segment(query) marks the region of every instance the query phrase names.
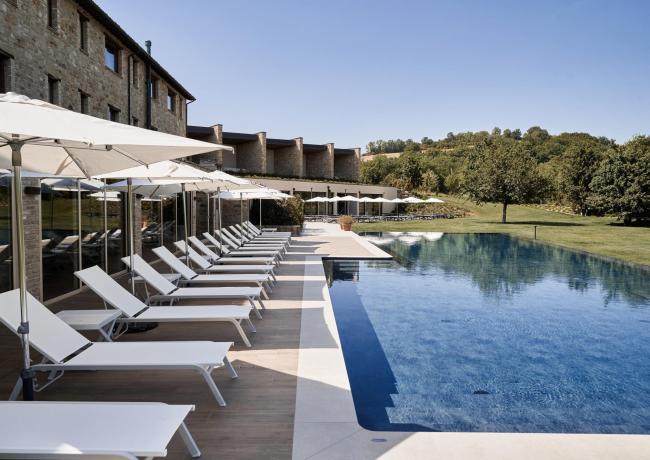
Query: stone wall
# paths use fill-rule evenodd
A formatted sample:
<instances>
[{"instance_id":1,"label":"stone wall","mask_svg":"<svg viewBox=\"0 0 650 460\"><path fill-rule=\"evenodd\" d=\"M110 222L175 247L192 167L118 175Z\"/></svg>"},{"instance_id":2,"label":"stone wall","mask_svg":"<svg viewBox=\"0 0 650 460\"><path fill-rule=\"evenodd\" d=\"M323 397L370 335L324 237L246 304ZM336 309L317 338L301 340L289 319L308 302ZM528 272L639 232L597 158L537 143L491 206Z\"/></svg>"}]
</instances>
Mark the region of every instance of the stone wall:
<instances>
[{"instance_id":1,"label":"stone wall","mask_svg":"<svg viewBox=\"0 0 650 460\"><path fill-rule=\"evenodd\" d=\"M274 150L273 162L274 160L274 174L287 177L301 177L303 174L303 159L304 155L303 150L303 138L295 138L293 146Z\"/></svg>"},{"instance_id":2,"label":"stone wall","mask_svg":"<svg viewBox=\"0 0 650 460\"><path fill-rule=\"evenodd\" d=\"M334 178L338 179L359 181L360 155L360 149L356 148L353 154L340 154L334 156Z\"/></svg>"},{"instance_id":3,"label":"stone wall","mask_svg":"<svg viewBox=\"0 0 650 460\"><path fill-rule=\"evenodd\" d=\"M249 173L266 173L266 133L261 132L256 134L257 136L257 140L238 144L235 148L236 161L237 163L236 167Z\"/></svg>"},{"instance_id":4,"label":"stone wall","mask_svg":"<svg viewBox=\"0 0 650 460\"><path fill-rule=\"evenodd\" d=\"M136 117L138 126L144 126L146 118L146 94L145 65L122 43L114 37L97 21L72 0L55 0L57 5L57 25L54 29L47 25L47 2L32 0L4 1L0 2L0 52L11 57L9 85L10 90L30 97L49 101L48 75L59 80L57 99L57 104L72 110L81 111L81 92L89 96L88 114L107 119L109 105L120 110L119 121L128 124ZM152 101L152 124L157 130L185 136L186 128L186 100L164 80L160 79L158 85L158 97ZM107 35L119 47L117 73L104 65L104 48ZM80 48L79 14L87 18L87 51ZM166 106L169 87L176 95L176 113L169 111ZM137 67L135 78L129 78L128 70L129 65ZM129 120L129 87L131 92L131 120Z\"/></svg>"},{"instance_id":5,"label":"stone wall","mask_svg":"<svg viewBox=\"0 0 650 460\"><path fill-rule=\"evenodd\" d=\"M222 218L222 226L225 227L240 223L240 200L221 200ZM248 220L249 210L248 205L248 201L244 199L243 204L243 217L244 221Z\"/></svg>"},{"instance_id":6,"label":"stone wall","mask_svg":"<svg viewBox=\"0 0 650 460\"><path fill-rule=\"evenodd\" d=\"M42 298L42 266L41 229L40 225L41 219L41 198L40 193L32 194L27 194L23 193L23 207L25 243L26 276L27 278L26 288L32 295L38 299ZM23 178L24 189L33 187L40 188L40 183L39 179L33 178ZM16 265L13 270L17 273Z\"/></svg>"},{"instance_id":7,"label":"stone wall","mask_svg":"<svg viewBox=\"0 0 650 460\"><path fill-rule=\"evenodd\" d=\"M304 177L323 178L334 178L334 146L333 142L325 145L322 151L306 153L304 156L305 165L304 170Z\"/></svg>"}]
</instances>

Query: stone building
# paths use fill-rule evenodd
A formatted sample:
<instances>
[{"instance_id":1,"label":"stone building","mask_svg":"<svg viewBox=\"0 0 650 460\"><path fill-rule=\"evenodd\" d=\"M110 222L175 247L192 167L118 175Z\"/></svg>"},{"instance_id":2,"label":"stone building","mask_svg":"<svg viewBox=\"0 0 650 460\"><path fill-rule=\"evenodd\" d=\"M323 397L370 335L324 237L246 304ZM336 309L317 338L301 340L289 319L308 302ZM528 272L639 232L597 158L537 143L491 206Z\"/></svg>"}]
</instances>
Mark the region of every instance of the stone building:
<instances>
[{"instance_id":1,"label":"stone building","mask_svg":"<svg viewBox=\"0 0 650 460\"><path fill-rule=\"evenodd\" d=\"M187 102L194 100L193 96L182 86L117 24L91 0L0 0L0 92L15 92L53 103L72 110L98 117L184 136L186 128ZM150 75L151 81L150 98L147 89L147 79Z\"/></svg>"},{"instance_id":2,"label":"stone building","mask_svg":"<svg viewBox=\"0 0 650 460\"><path fill-rule=\"evenodd\" d=\"M187 104L195 98L146 50L137 43L99 7L91 0L0 0L0 93L15 92L96 117L184 136L187 123ZM67 293L79 287L72 273L81 267L98 264L113 274L123 269L120 259L126 252L125 229L126 218L124 196L108 203L107 223L98 220L103 204L89 193L63 192L50 189L39 179L27 178L24 196L28 290L34 295L47 300ZM15 269L12 265L11 227L3 222L10 222L8 202L12 192L9 181L0 181L0 259L0 292L15 286ZM109 243L105 252L100 237L105 223L110 230ZM167 219L173 218L177 213L175 203L167 203ZM136 199L135 212L137 220L145 211ZM140 232L136 232L136 250L142 247Z\"/></svg>"},{"instance_id":3,"label":"stone building","mask_svg":"<svg viewBox=\"0 0 650 460\"><path fill-rule=\"evenodd\" d=\"M198 156L195 161L207 167L249 174L257 174L298 179L305 178L355 181L359 180L359 170L361 158L360 148L335 148L334 143L320 144L312 144L304 143L303 138L286 139L270 138L263 132L251 134L247 133L224 132L221 124L212 126L188 126L187 136L195 139L232 146L234 152L219 152Z\"/></svg>"}]
</instances>

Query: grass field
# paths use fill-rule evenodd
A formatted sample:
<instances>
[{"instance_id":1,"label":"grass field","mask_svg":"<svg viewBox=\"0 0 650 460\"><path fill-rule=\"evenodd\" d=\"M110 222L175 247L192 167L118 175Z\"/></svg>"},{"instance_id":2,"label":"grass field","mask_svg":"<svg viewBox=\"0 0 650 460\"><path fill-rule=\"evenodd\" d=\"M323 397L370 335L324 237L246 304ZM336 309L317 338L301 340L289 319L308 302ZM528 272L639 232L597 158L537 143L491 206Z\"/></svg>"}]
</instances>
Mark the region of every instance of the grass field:
<instances>
[{"instance_id":1,"label":"grass field","mask_svg":"<svg viewBox=\"0 0 650 460\"><path fill-rule=\"evenodd\" d=\"M459 197L442 197L445 201L468 209L474 214L470 217L424 221L354 224L353 228L354 232L373 231L438 231L450 233L505 233L520 237L534 238L534 226L537 226L537 239L541 241L650 266L650 227L624 227L612 218L572 216L524 206L508 206L508 223L500 224L501 209L499 205L486 204L480 207Z\"/></svg>"}]
</instances>

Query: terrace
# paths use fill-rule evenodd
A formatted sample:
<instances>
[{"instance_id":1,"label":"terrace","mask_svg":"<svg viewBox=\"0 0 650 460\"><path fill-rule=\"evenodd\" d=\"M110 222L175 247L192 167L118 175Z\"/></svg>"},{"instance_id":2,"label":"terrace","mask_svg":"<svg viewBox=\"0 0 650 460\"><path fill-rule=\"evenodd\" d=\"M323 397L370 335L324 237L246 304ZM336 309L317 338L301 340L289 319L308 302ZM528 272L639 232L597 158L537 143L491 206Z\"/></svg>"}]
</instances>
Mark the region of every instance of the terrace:
<instances>
[{"instance_id":1,"label":"terrace","mask_svg":"<svg viewBox=\"0 0 650 460\"><path fill-rule=\"evenodd\" d=\"M388 458L418 458L424 455L442 458L518 459L523 455L532 459L603 458L637 458L650 447L648 436L484 433L377 432L367 431L358 424L323 265L322 258L385 259L390 256L358 235L341 231L334 224L308 223L302 236L293 238L291 247L278 272L278 284L271 295L264 319L256 322L258 332L251 337L253 347L249 349L237 341L229 356L240 377L234 381L222 373L215 373L215 379L228 403L227 407L217 407L200 379L189 373L152 372L136 377L124 372L83 372L71 373L36 397L40 400L101 401L156 401L196 404L196 411L188 417L188 426L203 453L202 458L248 459L257 457L306 459ZM232 340L232 328L198 323L178 327L162 323L155 330L124 336L122 341L164 340ZM0 331L0 345L3 371L0 377L0 392L8 394L20 369L20 342L4 328ZM103 308L99 298L86 291L50 306L52 310L96 307ZM168 459L190 458L177 435L169 446Z\"/></svg>"}]
</instances>

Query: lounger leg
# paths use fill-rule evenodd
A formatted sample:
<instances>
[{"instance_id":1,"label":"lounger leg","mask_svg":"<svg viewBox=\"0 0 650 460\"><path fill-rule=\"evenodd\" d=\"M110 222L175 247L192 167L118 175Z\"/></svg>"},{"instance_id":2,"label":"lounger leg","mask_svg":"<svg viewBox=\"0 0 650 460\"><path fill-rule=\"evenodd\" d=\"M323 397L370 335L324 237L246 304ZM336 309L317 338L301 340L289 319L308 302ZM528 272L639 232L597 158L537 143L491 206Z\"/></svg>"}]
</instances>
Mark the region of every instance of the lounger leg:
<instances>
[{"instance_id":1,"label":"lounger leg","mask_svg":"<svg viewBox=\"0 0 650 460\"><path fill-rule=\"evenodd\" d=\"M234 368L227 357L224 357L223 364L224 362L224 365L230 374L232 379L238 378L238 375Z\"/></svg>"},{"instance_id":2,"label":"lounger leg","mask_svg":"<svg viewBox=\"0 0 650 460\"><path fill-rule=\"evenodd\" d=\"M250 348L252 346L243 329L240 324L239 320L233 320L232 322L239 333L242 339L246 346Z\"/></svg>"},{"instance_id":3,"label":"lounger leg","mask_svg":"<svg viewBox=\"0 0 650 460\"><path fill-rule=\"evenodd\" d=\"M258 287L262 288L261 289L261 292L265 299L269 300L269 297L262 282L258 282Z\"/></svg>"},{"instance_id":4,"label":"lounger leg","mask_svg":"<svg viewBox=\"0 0 650 460\"><path fill-rule=\"evenodd\" d=\"M248 324L251 331L251 332L256 333L256 328L255 326L249 318L244 319L246 320Z\"/></svg>"},{"instance_id":5,"label":"lounger leg","mask_svg":"<svg viewBox=\"0 0 650 460\"><path fill-rule=\"evenodd\" d=\"M261 297L258 297L257 300L259 303L262 309L262 310L266 310L266 308L263 302L262 301Z\"/></svg>"},{"instance_id":6,"label":"lounger leg","mask_svg":"<svg viewBox=\"0 0 650 460\"><path fill-rule=\"evenodd\" d=\"M252 298L249 297L248 299L258 319L262 319L262 316L257 306L254 302Z\"/></svg>"},{"instance_id":7,"label":"lounger leg","mask_svg":"<svg viewBox=\"0 0 650 460\"><path fill-rule=\"evenodd\" d=\"M179 426L178 431L190 454L193 458L197 458L201 456L201 452L198 447L198 446L192 436L184 422Z\"/></svg>"},{"instance_id":8,"label":"lounger leg","mask_svg":"<svg viewBox=\"0 0 650 460\"><path fill-rule=\"evenodd\" d=\"M23 385L22 383L22 379L19 377L17 380L16 384L15 384L9 397L9 401L16 401L18 397L18 396L22 390Z\"/></svg>"},{"instance_id":9,"label":"lounger leg","mask_svg":"<svg viewBox=\"0 0 650 460\"><path fill-rule=\"evenodd\" d=\"M216 400L219 406L226 407L226 403L224 399L211 376L209 372L202 368L201 367L200 372L207 384L209 388Z\"/></svg>"}]
</instances>

